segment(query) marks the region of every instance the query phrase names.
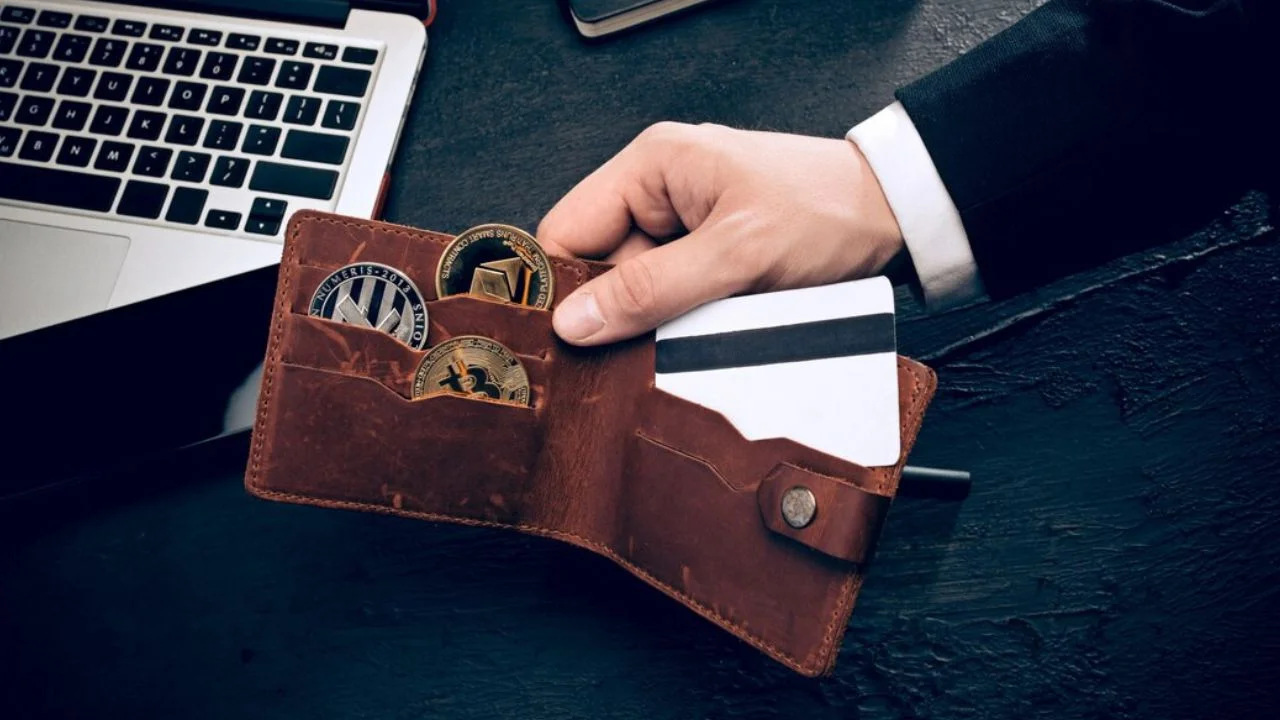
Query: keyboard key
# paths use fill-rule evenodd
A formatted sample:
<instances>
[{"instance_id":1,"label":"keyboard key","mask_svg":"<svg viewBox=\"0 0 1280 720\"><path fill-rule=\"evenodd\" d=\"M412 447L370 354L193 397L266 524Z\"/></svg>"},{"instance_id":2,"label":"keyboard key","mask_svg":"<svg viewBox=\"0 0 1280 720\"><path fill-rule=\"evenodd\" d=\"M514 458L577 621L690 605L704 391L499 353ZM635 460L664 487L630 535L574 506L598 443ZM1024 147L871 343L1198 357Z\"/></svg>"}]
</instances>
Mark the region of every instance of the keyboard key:
<instances>
[{"instance_id":1,"label":"keyboard key","mask_svg":"<svg viewBox=\"0 0 1280 720\"><path fill-rule=\"evenodd\" d=\"M327 60L336 60L338 53L338 46L331 44L309 42L304 46L303 57Z\"/></svg>"},{"instance_id":2,"label":"keyboard key","mask_svg":"<svg viewBox=\"0 0 1280 720\"><path fill-rule=\"evenodd\" d=\"M74 29L79 31L101 33L107 30L109 23L108 18L98 16L84 15L80 15L76 20Z\"/></svg>"},{"instance_id":3,"label":"keyboard key","mask_svg":"<svg viewBox=\"0 0 1280 720\"><path fill-rule=\"evenodd\" d=\"M120 40L104 37L96 39L89 61L91 65L107 67L117 67L123 59L127 43Z\"/></svg>"},{"instance_id":4,"label":"keyboard key","mask_svg":"<svg viewBox=\"0 0 1280 720\"><path fill-rule=\"evenodd\" d=\"M164 113L143 110L139 109L135 111L126 136L132 139L145 140L156 140L160 137L166 118Z\"/></svg>"},{"instance_id":5,"label":"keyboard key","mask_svg":"<svg viewBox=\"0 0 1280 720\"><path fill-rule=\"evenodd\" d=\"M245 116L252 119L274 120L279 112L283 97L280 93L261 91L253 91L250 96L248 104L245 110Z\"/></svg>"},{"instance_id":6,"label":"keyboard key","mask_svg":"<svg viewBox=\"0 0 1280 720\"><path fill-rule=\"evenodd\" d=\"M59 129L79 131L84 128L90 116L92 106L87 103L70 100L62 100L59 104L56 112L53 117L52 127Z\"/></svg>"},{"instance_id":7,"label":"keyboard key","mask_svg":"<svg viewBox=\"0 0 1280 720\"><path fill-rule=\"evenodd\" d=\"M238 59L234 54L210 51L207 55L199 77L216 80L230 80L233 75Z\"/></svg>"},{"instance_id":8,"label":"keyboard key","mask_svg":"<svg viewBox=\"0 0 1280 720\"><path fill-rule=\"evenodd\" d=\"M265 48L265 52L273 54L294 55L298 52L299 41L276 38L269 38L266 43Z\"/></svg>"},{"instance_id":9,"label":"keyboard key","mask_svg":"<svg viewBox=\"0 0 1280 720\"><path fill-rule=\"evenodd\" d=\"M211 160L211 156L207 154L187 151L180 151L178 155L171 175L172 179L183 181L198 183L203 181Z\"/></svg>"},{"instance_id":10,"label":"keyboard key","mask_svg":"<svg viewBox=\"0 0 1280 720\"><path fill-rule=\"evenodd\" d=\"M0 197L20 201L105 212L111 209L121 182L119 178L45 167L0 162Z\"/></svg>"},{"instance_id":11,"label":"keyboard key","mask_svg":"<svg viewBox=\"0 0 1280 720\"><path fill-rule=\"evenodd\" d=\"M54 65L33 62L28 65L21 84L21 89L36 92L48 92L53 87L59 68Z\"/></svg>"},{"instance_id":12,"label":"keyboard key","mask_svg":"<svg viewBox=\"0 0 1280 720\"><path fill-rule=\"evenodd\" d=\"M152 177L163 177L166 173L172 154L170 149L151 146L144 146L139 153L132 170L133 174Z\"/></svg>"},{"instance_id":13,"label":"keyboard key","mask_svg":"<svg viewBox=\"0 0 1280 720\"><path fill-rule=\"evenodd\" d=\"M251 216L245 224L245 231L252 234L257 234L271 236L276 234L279 230L281 224L280 220L268 218L256 217Z\"/></svg>"},{"instance_id":14,"label":"keyboard key","mask_svg":"<svg viewBox=\"0 0 1280 720\"><path fill-rule=\"evenodd\" d=\"M174 90L169 102L169 108L187 110L199 110L202 105L208 86L202 83L180 81L175 84Z\"/></svg>"},{"instance_id":15,"label":"keyboard key","mask_svg":"<svg viewBox=\"0 0 1280 720\"><path fill-rule=\"evenodd\" d=\"M35 11L31 9L22 7L8 6L3 9L0 13L0 20L7 22L12 22L26 24L31 23L35 16Z\"/></svg>"},{"instance_id":16,"label":"keyboard key","mask_svg":"<svg viewBox=\"0 0 1280 720\"><path fill-rule=\"evenodd\" d=\"M201 52L194 49L175 46L170 48L164 65L163 72L172 75L191 76L195 71L200 58Z\"/></svg>"},{"instance_id":17,"label":"keyboard key","mask_svg":"<svg viewBox=\"0 0 1280 720\"><path fill-rule=\"evenodd\" d=\"M66 165L78 167L84 167L88 165L98 141L95 139L76 136L67 136L63 142L57 156L56 162L61 165Z\"/></svg>"},{"instance_id":18,"label":"keyboard key","mask_svg":"<svg viewBox=\"0 0 1280 720\"><path fill-rule=\"evenodd\" d=\"M86 57L92 40L88 35L62 34L59 39L53 53L53 59L65 62L74 63L80 62Z\"/></svg>"},{"instance_id":19,"label":"keyboard key","mask_svg":"<svg viewBox=\"0 0 1280 720\"><path fill-rule=\"evenodd\" d=\"M95 169L111 172L126 172L134 151L134 145L113 141L104 141L94 164Z\"/></svg>"},{"instance_id":20,"label":"keyboard key","mask_svg":"<svg viewBox=\"0 0 1280 720\"><path fill-rule=\"evenodd\" d=\"M375 64L378 56L378 50L354 47L347 47L343 53L343 61L350 63L369 65Z\"/></svg>"},{"instance_id":21,"label":"keyboard key","mask_svg":"<svg viewBox=\"0 0 1280 720\"><path fill-rule=\"evenodd\" d=\"M215 47L221 44L222 38L222 33L218 31L202 29L193 29L188 36L188 43L195 45L208 46Z\"/></svg>"},{"instance_id":22,"label":"keyboard key","mask_svg":"<svg viewBox=\"0 0 1280 720\"><path fill-rule=\"evenodd\" d=\"M184 29L178 26L157 24L152 26L148 37L155 40L175 42L181 41L184 34Z\"/></svg>"},{"instance_id":23,"label":"keyboard key","mask_svg":"<svg viewBox=\"0 0 1280 720\"><path fill-rule=\"evenodd\" d=\"M294 61L286 61L281 63L281 67L275 83L277 87L290 89L305 90L309 83L314 68L313 64Z\"/></svg>"},{"instance_id":24,"label":"keyboard key","mask_svg":"<svg viewBox=\"0 0 1280 720\"><path fill-rule=\"evenodd\" d=\"M99 105L95 113L90 128L91 133L116 136L122 132L129 112L128 108L117 106Z\"/></svg>"},{"instance_id":25,"label":"keyboard key","mask_svg":"<svg viewBox=\"0 0 1280 720\"><path fill-rule=\"evenodd\" d=\"M63 73L62 78L57 87L57 94L79 97L87 96L97 75L96 71L83 68L69 67Z\"/></svg>"},{"instance_id":26,"label":"keyboard key","mask_svg":"<svg viewBox=\"0 0 1280 720\"><path fill-rule=\"evenodd\" d=\"M322 67L317 75L314 91L316 92L355 97L362 97L366 90L372 73L366 70L327 65Z\"/></svg>"},{"instance_id":27,"label":"keyboard key","mask_svg":"<svg viewBox=\"0 0 1280 720\"><path fill-rule=\"evenodd\" d=\"M102 73L94 93L95 99L117 102L123 102L126 98L132 83L132 76L108 71Z\"/></svg>"},{"instance_id":28,"label":"keyboard key","mask_svg":"<svg viewBox=\"0 0 1280 720\"><path fill-rule=\"evenodd\" d=\"M339 173L335 171L294 166L264 160L257 163L249 185L251 190L273 194L298 196L324 200L332 199Z\"/></svg>"},{"instance_id":29,"label":"keyboard key","mask_svg":"<svg viewBox=\"0 0 1280 720\"><path fill-rule=\"evenodd\" d=\"M26 57L42 59L48 55L52 47L55 34L50 31L31 29L26 29L17 45L17 54Z\"/></svg>"},{"instance_id":30,"label":"keyboard key","mask_svg":"<svg viewBox=\"0 0 1280 720\"><path fill-rule=\"evenodd\" d=\"M169 189L167 185L136 180L129 180L125 187L116 210L117 214L136 217L155 219L159 217L168 194Z\"/></svg>"},{"instance_id":31,"label":"keyboard key","mask_svg":"<svg viewBox=\"0 0 1280 720\"><path fill-rule=\"evenodd\" d=\"M19 153L19 157L26 160L41 162L49 160L53 156L54 149L58 142L58 138L56 134L38 131L28 131Z\"/></svg>"},{"instance_id":32,"label":"keyboard key","mask_svg":"<svg viewBox=\"0 0 1280 720\"><path fill-rule=\"evenodd\" d=\"M0 54L6 54L11 52L17 41L19 34L19 29L12 26L6 26L0 25Z\"/></svg>"},{"instance_id":33,"label":"keyboard key","mask_svg":"<svg viewBox=\"0 0 1280 720\"><path fill-rule=\"evenodd\" d=\"M17 148L19 139L21 134L21 130L17 128L0 126L0 157L8 157L13 155Z\"/></svg>"},{"instance_id":34,"label":"keyboard key","mask_svg":"<svg viewBox=\"0 0 1280 720\"><path fill-rule=\"evenodd\" d=\"M348 136L317 133L300 130L290 130L286 138L281 154L285 158L337 165L343 163L349 143Z\"/></svg>"},{"instance_id":35,"label":"keyboard key","mask_svg":"<svg viewBox=\"0 0 1280 720\"><path fill-rule=\"evenodd\" d=\"M7 59L0 59L0 88L7 88L15 86L21 73L23 66L23 61Z\"/></svg>"},{"instance_id":36,"label":"keyboard key","mask_svg":"<svg viewBox=\"0 0 1280 720\"><path fill-rule=\"evenodd\" d=\"M205 122L203 118L183 115L175 115L172 119L165 137L165 143L193 146L197 143Z\"/></svg>"},{"instance_id":37,"label":"keyboard key","mask_svg":"<svg viewBox=\"0 0 1280 720\"><path fill-rule=\"evenodd\" d=\"M269 83L275 68L276 62L275 58L253 57L248 57L242 66L237 81L243 84L265 85Z\"/></svg>"},{"instance_id":38,"label":"keyboard key","mask_svg":"<svg viewBox=\"0 0 1280 720\"><path fill-rule=\"evenodd\" d=\"M322 127L331 129L344 130L354 130L360 107L358 103L336 100L329 100L321 123Z\"/></svg>"},{"instance_id":39,"label":"keyboard key","mask_svg":"<svg viewBox=\"0 0 1280 720\"><path fill-rule=\"evenodd\" d=\"M280 128L252 125L248 130L241 149L244 153L269 156L274 154L281 132Z\"/></svg>"},{"instance_id":40,"label":"keyboard key","mask_svg":"<svg viewBox=\"0 0 1280 720\"><path fill-rule=\"evenodd\" d=\"M212 120L205 138L203 146L207 148L223 150L234 150L237 146L243 127L240 123L221 120Z\"/></svg>"},{"instance_id":41,"label":"keyboard key","mask_svg":"<svg viewBox=\"0 0 1280 720\"><path fill-rule=\"evenodd\" d=\"M239 213L221 210L211 210L208 213L205 223L206 227L231 230L235 230L239 227L241 216Z\"/></svg>"},{"instance_id":42,"label":"keyboard key","mask_svg":"<svg viewBox=\"0 0 1280 720\"><path fill-rule=\"evenodd\" d=\"M145 30L146 24L142 22L122 19L117 19L114 23L111 31L114 35L130 37L141 37Z\"/></svg>"},{"instance_id":43,"label":"keyboard key","mask_svg":"<svg viewBox=\"0 0 1280 720\"><path fill-rule=\"evenodd\" d=\"M16 122L29 125L38 126L44 125L48 120L54 105L54 100L48 97L34 96L25 96L23 99L15 118Z\"/></svg>"},{"instance_id":44,"label":"keyboard key","mask_svg":"<svg viewBox=\"0 0 1280 720\"><path fill-rule=\"evenodd\" d=\"M246 159L226 156L221 156L216 161L210 179L211 184L219 186L237 188L242 186L246 177L250 161Z\"/></svg>"},{"instance_id":45,"label":"keyboard key","mask_svg":"<svg viewBox=\"0 0 1280 720\"><path fill-rule=\"evenodd\" d=\"M158 68L164 52L164 46L156 44L139 42L134 44L125 65L129 69L150 72L154 71Z\"/></svg>"},{"instance_id":46,"label":"keyboard key","mask_svg":"<svg viewBox=\"0 0 1280 720\"><path fill-rule=\"evenodd\" d=\"M228 36L226 47L230 49L253 51L258 49L261 42L261 38L257 36L235 33L233 33Z\"/></svg>"},{"instance_id":47,"label":"keyboard key","mask_svg":"<svg viewBox=\"0 0 1280 720\"><path fill-rule=\"evenodd\" d=\"M165 221L193 225L198 224L203 213L203 209L209 194L207 190L184 187L178 187L175 191L165 216Z\"/></svg>"},{"instance_id":48,"label":"keyboard key","mask_svg":"<svg viewBox=\"0 0 1280 720\"><path fill-rule=\"evenodd\" d=\"M244 98L245 92L243 88L224 86L218 86L213 89L206 107L207 113L231 116L238 114Z\"/></svg>"},{"instance_id":49,"label":"keyboard key","mask_svg":"<svg viewBox=\"0 0 1280 720\"><path fill-rule=\"evenodd\" d=\"M250 216L279 220L283 218L288 204L283 200L268 198L256 198L251 206Z\"/></svg>"},{"instance_id":50,"label":"keyboard key","mask_svg":"<svg viewBox=\"0 0 1280 720\"><path fill-rule=\"evenodd\" d=\"M296 96L291 97L287 105L282 119L285 123L308 125L314 124L322 101L314 97Z\"/></svg>"},{"instance_id":51,"label":"keyboard key","mask_svg":"<svg viewBox=\"0 0 1280 720\"><path fill-rule=\"evenodd\" d=\"M12 116L18 100L18 94L7 92L0 92L0 123L9 120Z\"/></svg>"},{"instance_id":52,"label":"keyboard key","mask_svg":"<svg viewBox=\"0 0 1280 720\"><path fill-rule=\"evenodd\" d=\"M65 28L69 27L72 16L70 13L48 10L44 10L38 15L37 24L44 27L59 28Z\"/></svg>"},{"instance_id":53,"label":"keyboard key","mask_svg":"<svg viewBox=\"0 0 1280 720\"><path fill-rule=\"evenodd\" d=\"M138 83L134 91L131 102L140 105L157 107L162 104L170 86L170 79L143 76L138 78Z\"/></svg>"}]
</instances>

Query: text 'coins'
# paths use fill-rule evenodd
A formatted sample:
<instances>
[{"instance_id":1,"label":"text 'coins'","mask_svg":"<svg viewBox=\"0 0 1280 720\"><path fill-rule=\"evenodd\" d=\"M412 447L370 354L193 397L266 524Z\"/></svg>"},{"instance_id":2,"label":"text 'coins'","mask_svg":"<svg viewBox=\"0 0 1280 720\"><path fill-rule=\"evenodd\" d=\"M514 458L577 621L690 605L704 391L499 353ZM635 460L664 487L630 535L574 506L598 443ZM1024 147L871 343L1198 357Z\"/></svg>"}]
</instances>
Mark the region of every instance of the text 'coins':
<instances>
[{"instance_id":1,"label":"text 'coins'","mask_svg":"<svg viewBox=\"0 0 1280 720\"><path fill-rule=\"evenodd\" d=\"M426 355L417 370L413 385L413 398L418 398L441 393L484 396L496 401L528 405L530 400L529 382L525 369L516 356L507 347L496 341L482 336L457 336L439 344Z\"/></svg>"},{"instance_id":2,"label":"text 'coins'","mask_svg":"<svg viewBox=\"0 0 1280 720\"><path fill-rule=\"evenodd\" d=\"M485 224L466 230L452 241L441 257L437 270L437 292L439 297L468 293L472 295L498 301L548 309L554 299L554 278L547 256L535 239L519 228L498 224Z\"/></svg>"},{"instance_id":3,"label":"text 'coins'","mask_svg":"<svg viewBox=\"0 0 1280 720\"><path fill-rule=\"evenodd\" d=\"M342 267L328 276L315 290L309 308L310 315L378 330L388 334L416 349L422 349L426 343L427 331L427 310L418 288L400 271L388 266L375 263L357 263Z\"/></svg>"}]
</instances>

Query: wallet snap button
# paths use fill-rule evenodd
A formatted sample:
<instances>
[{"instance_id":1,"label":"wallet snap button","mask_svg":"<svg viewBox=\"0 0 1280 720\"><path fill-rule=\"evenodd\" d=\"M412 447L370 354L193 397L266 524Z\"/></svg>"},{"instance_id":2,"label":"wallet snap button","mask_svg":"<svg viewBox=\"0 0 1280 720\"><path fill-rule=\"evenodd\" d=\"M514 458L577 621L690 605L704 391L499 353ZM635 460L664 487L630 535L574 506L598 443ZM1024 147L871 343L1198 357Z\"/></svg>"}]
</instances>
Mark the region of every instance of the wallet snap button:
<instances>
[{"instance_id":1,"label":"wallet snap button","mask_svg":"<svg viewBox=\"0 0 1280 720\"><path fill-rule=\"evenodd\" d=\"M803 486L795 486L786 491L783 495L781 501L781 513L786 523L792 528L801 529L809 525L813 520L816 514L816 497L811 490Z\"/></svg>"}]
</instances>

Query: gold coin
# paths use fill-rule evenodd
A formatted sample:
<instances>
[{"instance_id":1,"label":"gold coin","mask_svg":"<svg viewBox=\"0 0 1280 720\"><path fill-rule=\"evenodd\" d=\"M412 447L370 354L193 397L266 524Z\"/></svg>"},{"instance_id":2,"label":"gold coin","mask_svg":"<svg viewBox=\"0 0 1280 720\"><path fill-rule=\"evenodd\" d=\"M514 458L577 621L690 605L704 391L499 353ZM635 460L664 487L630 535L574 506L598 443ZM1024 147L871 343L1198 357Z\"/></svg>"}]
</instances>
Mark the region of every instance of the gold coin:
<instances>
[{"instance_id":1,"label":"gold coin","mask_svg":"<svg viewBox=\"0 0 1280 720\"><path fill-rule=\"evenodd\" d=\"M416 371L412 392L415 399L441 393L449 393L488 398L496 401L527 405L530 401L529 381L525 369L514 353L497 341L481 336L457 336L439 344L426 355Z\"/></svg>"},{"instance_id":2,"label":"gold coin","mask_svg":"<svg viewBox=\"0 0 1280 720\"><path fill-rule=\"evenodd\" d=\"M468 229L459 235L446 247L437 267L437 292L439 297L467 294L496 301L548 309L554 298L554 275L548 258L534 237L519 228L498 224L485 224Z\"/></svg>"}]
</instances>

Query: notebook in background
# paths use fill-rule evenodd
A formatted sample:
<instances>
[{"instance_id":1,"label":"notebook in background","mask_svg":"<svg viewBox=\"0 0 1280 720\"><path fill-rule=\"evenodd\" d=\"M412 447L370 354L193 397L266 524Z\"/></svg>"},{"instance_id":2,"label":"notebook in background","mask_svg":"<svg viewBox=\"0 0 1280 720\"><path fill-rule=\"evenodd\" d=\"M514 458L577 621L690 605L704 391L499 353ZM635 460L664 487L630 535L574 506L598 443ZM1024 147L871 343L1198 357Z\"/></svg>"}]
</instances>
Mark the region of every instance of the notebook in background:
<instances>
[{"instance_id":1,"label":"notebook in background","mask_svg":"<svg viewBox=\"0 0 1280 720\"><path fill-rule=\"evenodd\" d=\"M599 37L620 31L709 1L711 0L569 0L570 11L578 31L586 37Z\"/></svg>"}]
</instances>

